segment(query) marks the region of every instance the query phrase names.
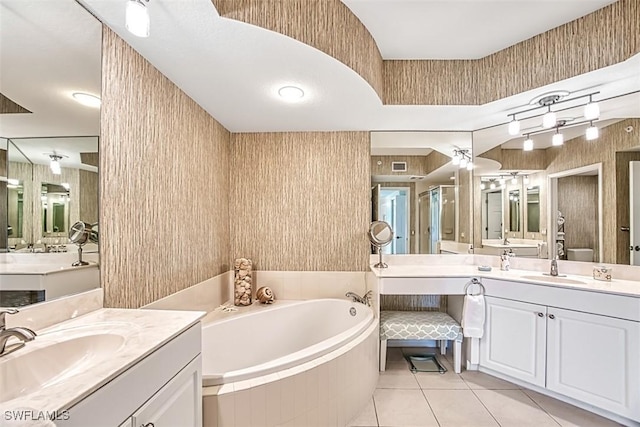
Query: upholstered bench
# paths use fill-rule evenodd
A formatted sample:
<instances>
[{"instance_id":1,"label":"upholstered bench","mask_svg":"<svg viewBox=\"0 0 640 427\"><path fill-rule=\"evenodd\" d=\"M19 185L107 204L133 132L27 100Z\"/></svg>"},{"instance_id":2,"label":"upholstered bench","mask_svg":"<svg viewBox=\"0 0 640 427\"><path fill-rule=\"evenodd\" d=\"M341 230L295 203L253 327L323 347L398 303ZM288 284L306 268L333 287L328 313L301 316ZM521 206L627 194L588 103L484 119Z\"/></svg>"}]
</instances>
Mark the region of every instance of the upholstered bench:
<instances>
[{"instance_id":1,"label":"upholstered bench","mask_svg":"<svg viewBox=\"0 0 640 427\"><path fill-rule=\"evenodd\" d=\"M447 341L453 341L454 371L459 374L461 370L461 345L463 336L460 325L450 316L446 313L434 311L381 311L380 316L380 371L385 371L386 363L387 339L408 340L439 340L441 354L445 354Z\"/></svg>"}]
</instances>

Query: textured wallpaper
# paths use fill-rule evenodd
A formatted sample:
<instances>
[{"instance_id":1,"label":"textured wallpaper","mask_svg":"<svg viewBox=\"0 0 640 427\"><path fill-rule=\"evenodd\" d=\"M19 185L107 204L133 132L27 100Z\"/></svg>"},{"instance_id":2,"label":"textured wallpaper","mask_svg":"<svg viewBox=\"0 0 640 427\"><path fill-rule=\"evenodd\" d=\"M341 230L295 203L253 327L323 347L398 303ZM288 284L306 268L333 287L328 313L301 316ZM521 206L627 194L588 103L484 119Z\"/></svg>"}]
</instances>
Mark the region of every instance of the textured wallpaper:
<instances>
[{"instance_id":1,"label":"textured wallpaper","mask_svg":"<svg viewBox=\"0 0 640 427\"><path fill-rule=\"evenodd\" d=\"M370 212L370 141L368 132L300 132L302 133L233 134L231 138L231 189L230 193L231 245L231 256L252 258L256 270L325 271L364 271L368 268L369 245L366 233L368 229Z\"/></svg>"},{"instance_id":2,"label":"textured wallpaper","mask_svg":"<svg viewBox=\"0 0 640 427\"><path fill-rule=\"evenodd\" d=\"M103 71L100 151L100 184L101 282L105 292L105 307L137 308L229 270L229 132L108 28L104 26L103 43Z\"/></svg>"}]
</instances>

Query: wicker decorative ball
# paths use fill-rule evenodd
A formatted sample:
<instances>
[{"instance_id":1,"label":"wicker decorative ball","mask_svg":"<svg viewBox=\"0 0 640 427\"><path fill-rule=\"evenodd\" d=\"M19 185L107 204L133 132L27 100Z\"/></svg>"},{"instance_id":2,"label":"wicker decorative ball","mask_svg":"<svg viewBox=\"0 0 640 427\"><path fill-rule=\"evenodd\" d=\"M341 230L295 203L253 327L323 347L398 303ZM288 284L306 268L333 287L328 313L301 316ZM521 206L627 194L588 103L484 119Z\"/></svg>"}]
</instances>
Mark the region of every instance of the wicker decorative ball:
<instances>
[{"instance_id":1,"label":"wicker decorative ball","mask_svg":"<svg viewBox=\"0 0 640 427\"><path fill-rule=\"evenodd\" d=\"M275 296L273 292L270 287L263 286L258 289L256 293L256 299L262 303L265 304L270 304L274 302L275 298Z\"/></svg>"}]
</instances>

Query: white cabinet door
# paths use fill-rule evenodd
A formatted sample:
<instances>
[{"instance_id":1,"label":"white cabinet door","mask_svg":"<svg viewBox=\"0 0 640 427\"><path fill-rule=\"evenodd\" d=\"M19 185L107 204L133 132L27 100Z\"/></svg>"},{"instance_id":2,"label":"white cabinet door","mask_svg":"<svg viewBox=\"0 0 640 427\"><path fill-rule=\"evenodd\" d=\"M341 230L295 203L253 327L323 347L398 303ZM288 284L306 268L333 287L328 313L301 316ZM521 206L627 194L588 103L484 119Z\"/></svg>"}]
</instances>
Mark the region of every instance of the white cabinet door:
<instances>
[{"instance_id":1,"label":"white cabinet door","mask_svg":"<svg viewBox=\"0 0 640 427\"><path fill-rule=\"evenodd\" d=\"M163 387L133 415L133 427L202 427L201 356L199 355L183 369Z\"/></svg>"},{"instance_id":2,"label":"white cabinet door","mask_svg":"<svg viewBox=\"0 0 640 427\"><path fill-rule=\"evenodd\" d=\"M480 343L480 366L543 387L545 386L546 321L546 306L532 304L492 297L486 297L486 308L485 331Z\"/></svg>"},{"instance_id":3,"label":"white cabinet door","mask_svg":"<svg viewBox=\"0 0 640 427\"><path fill-rule=\"evenodd\" d=\"M640 334L640 323L609 317L554 308L548 308L548 335L547 388L562 394L640 422Z\"/></svg>"}]
</instances>

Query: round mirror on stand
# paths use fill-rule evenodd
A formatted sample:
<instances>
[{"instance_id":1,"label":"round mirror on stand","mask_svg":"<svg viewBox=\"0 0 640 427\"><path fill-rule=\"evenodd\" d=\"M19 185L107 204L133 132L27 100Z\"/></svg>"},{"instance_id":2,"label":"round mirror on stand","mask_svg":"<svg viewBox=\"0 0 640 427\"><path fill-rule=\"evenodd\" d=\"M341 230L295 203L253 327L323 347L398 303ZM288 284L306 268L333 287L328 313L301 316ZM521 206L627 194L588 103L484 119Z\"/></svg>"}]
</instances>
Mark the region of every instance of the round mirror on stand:
<instances>
[{"instance_id":1,"label":"round mirror on stand","mask_svg":"<svg viewBox=\"0 0 640 427\"><path fill-rule=\"evenodd\" d=\"M375 221L371 223L368 234L369 239L372 245L378 249L379 261L374 267L379 268L386 268L389 266L382 261L382 247L387 246L393 239L393 231L391 227L387 222L381 221Z\"/></svg>"},{"instance_id":2,"label":"round mirror on stand","mask_svg":"<svg viewBox=\"0 0 640 427\"><path fill-rule=\"evenodd\" d=\"M70 229L69 234L69 240L78 246L78 260L73 263L72 266L79 266L88 265L89 263L82 260L82 246L90 241L97 243L98 239L97 232L93 230L93 225L78 220Z\"/></svg>"}]
</instances>

